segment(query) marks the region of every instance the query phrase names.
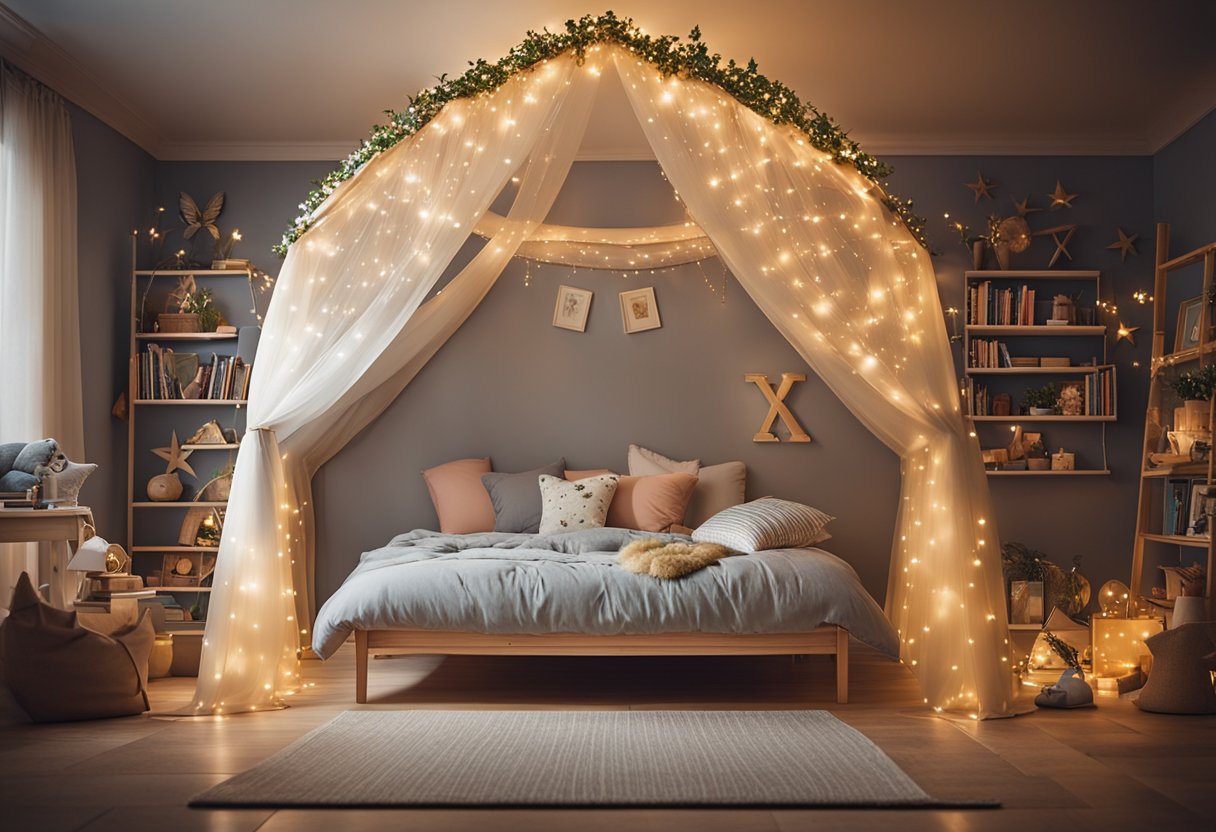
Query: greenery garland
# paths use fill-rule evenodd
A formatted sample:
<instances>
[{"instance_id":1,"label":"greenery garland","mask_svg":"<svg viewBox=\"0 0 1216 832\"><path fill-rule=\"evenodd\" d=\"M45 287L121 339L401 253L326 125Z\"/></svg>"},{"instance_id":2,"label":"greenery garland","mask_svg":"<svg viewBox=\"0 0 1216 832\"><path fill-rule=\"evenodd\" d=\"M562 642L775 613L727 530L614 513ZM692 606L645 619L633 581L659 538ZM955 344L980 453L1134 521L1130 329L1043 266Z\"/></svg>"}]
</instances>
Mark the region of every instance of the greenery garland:
<instances>
[{"instance_id":1,"label":"greenery garland","mask_svg":"<svg viewBox=\"0 0 1216 832\"><path fill-rule=\"evenodd\" d=\"M385 110L389 123L373 126L371 135L334 170L322 179L313 181L315 188L299 206L301 212L273 250L281 256L311 227L311 215L337 187L380 153L415 133L432 120L449 101L493 92L515 75L572 49L581 63L589 46L599 43L619 44L658 68L666 76L677 75L710 83L730 94L743 105L777 125L791 125L806 134L812 146L830 155L838 163L851 165L877 185L894 171L889 165L868 154L829 117L810 104L802 102L790 88L759 73L754 58L743 67L732 59L723 64L721 54L711 53L701 41L699 26L693 29L686 44L675 36L652 37L641 32L630 18L620 19L611 11L566 22L564 32L528 31L525 39L494 64L481 59L470 63L470 69L455 79L439 76L439 83L409 99L409 106L403 111ZM926 247L923 218L913 213L911 200L905 201L883 191L882 202L901 220L920 244Z\"/></svg>"}]
</instances>

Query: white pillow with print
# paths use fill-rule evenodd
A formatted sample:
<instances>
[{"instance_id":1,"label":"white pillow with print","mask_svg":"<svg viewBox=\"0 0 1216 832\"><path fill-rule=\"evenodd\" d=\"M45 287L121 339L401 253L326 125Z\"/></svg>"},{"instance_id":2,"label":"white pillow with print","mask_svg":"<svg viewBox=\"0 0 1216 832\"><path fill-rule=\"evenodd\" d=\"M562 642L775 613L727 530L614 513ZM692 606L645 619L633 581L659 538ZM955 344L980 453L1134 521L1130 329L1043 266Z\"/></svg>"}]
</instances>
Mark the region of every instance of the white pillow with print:
<instances>
[{"instance_id":1,"label":"white pillow with print","mask_svg":"<svg viewBox=\"0 0 1216 832\"><path fill-rule=\"evenodd\" d=\"M538 532L543 535L562 532L604 527L609 508L618 485L618 477L614 475L603 475L572 481L548 475L540 475L539 480L542 502L542 514Z\"/></svg>"}]
</instances>

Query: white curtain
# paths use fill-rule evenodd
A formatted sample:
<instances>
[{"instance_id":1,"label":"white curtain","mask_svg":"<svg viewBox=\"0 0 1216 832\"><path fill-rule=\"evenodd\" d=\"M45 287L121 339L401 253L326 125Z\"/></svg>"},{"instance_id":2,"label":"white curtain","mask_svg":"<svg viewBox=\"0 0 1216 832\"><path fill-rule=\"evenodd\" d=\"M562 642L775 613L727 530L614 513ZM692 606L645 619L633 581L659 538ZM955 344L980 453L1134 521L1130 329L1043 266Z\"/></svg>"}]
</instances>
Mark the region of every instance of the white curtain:
<instances>
[{"instance_id":1,"label":"white curtain","mask_svg":"<svg viewBox=\"0 0 1216 832\"><path fill-rule=\"evenodd\" d=\"M455 102L419 133L383 154L327 200L307 237L292 248L279 277L258 348L258 378L251 387L248 433L240 449L221 543L193 713L227 713L276 707L298 684L297 648L307 629L308 604L295 588L310 592L312 511L309 484L314 471L382 411L477 305L532 229L544 219L566 176L584 130L598 75L567 55L513 79L493 95ZM465 269L429 303L421 304L489 205L522 164L521 185L508 218Z\"/></svg>"},{"instance_id":2,"label":"white curtain","mask_svg":"<svg viewBox=\"0 0 1216 832\"><path fill-rule=\"evenodd\" d=\"M84 460L78 305L76 175L70 116L61 97L0 60L0 442L28 441L53 436L71 459ZM0 605L6 610L13 586L22 570L30 572L36 583L49 581L49 575L39 575L37 546L6 545L0 553Z\"/></svg>"},{"instance_id":3,"label":"white curtain","mask_svg":"<svg viewBox=\"0 0 1216 832\"><path fill-rule=\"evenodd\" d=\"M890 569L887 612L900 633L902 657L919 679L928 704L987 717L1009 713L1012 696L999 544L977 442L961 414L952 359L931 263L903 226L876 199L870 183L849 166L835 164L794 129L774 125L708 84L662 77L656 69L619 49L614 59L635 113L669 180L748 294L852 413L902 459L902 489Z\"/></svg>"},{"instance_id":4,"label":"white curtain","mask_svg":"<svg viewBox=\"0 0 1216 832\"><path fill-rule=\"evenodd\" d=\"M251 430L241 449L221 546L194 713L274 707L296 684L298 637L304 634L297 588L307 595L312 514L307 488L311 473L388 404L483 297L507 259L534 233L567 171L599 73L614 64L658 159L699 226L761 309L851 410L903 459L903 481L887 608L900 633L903 657L919 677L929 704L985 717L1010 713L1012 690L997 539L976 442L960 413L949 347L929 258L874 196L869 182L808 146L800 133L773 125L707 84L662 78L655 69L616 47L592 47L582 68L568 54L515 77L494 94L451 103L424 130L373 160L323 204L313 228L293 246L284 265L265 324L250 408ZM532 158L508 222L489 225L490 239L475 262L429 305L420 303L522 159Z\"/></svg>"}]
</instances>

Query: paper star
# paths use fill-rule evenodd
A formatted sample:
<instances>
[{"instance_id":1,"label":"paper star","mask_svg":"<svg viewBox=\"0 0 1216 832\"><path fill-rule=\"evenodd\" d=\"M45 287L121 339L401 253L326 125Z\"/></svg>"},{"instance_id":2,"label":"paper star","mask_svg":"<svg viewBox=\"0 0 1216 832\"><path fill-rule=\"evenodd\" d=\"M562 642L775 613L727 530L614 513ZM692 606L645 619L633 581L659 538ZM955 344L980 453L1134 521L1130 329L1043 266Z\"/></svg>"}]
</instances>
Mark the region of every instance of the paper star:
<instances>
[{"instance_id":1,"label":"paper star","mask_svg":"<svg viewBox=\"0 0 1216 832\"><path fill-rule=\"evenodd\" d=\"M1033 232L1033 236L1043 236L1050 235L1056 247L1047 268L1054 266L1062 254L1071 261L1073 259L1067 247L1078 226L1074 224L1065 224Z\"/></svg>"},{"instance_id":2,"label":"paper star","mask_svg":"<svg viewBox=\"0 0 1216 832\"><path fill-rule=\"evenodd\" d=\"M1120 321L1117 331L1116 346L1120 340L1127 339L1132 346L1136 345L1134 334L1141 327L1129 327Z\"/></svg>"},{"instance_id":3,"label":"paper star","mask_svg":"<svg viewBox=\"0 0 1216 832\"><path fill-rule=\"evenodd\" d=\"M1118 250L1121 254L1121 262L1126 262L1126 257L1130 254L1134 256L1139 253L1133 244L1138 238L1138 233L1130 236L1126 235L1121 228L1117 228L1118 239L1114 242L1107 246L1107 250Z\"/></svg>"},{"instance_id":4,"label":"paper star","mask_svg":"<svg viewBox=\"0 0 1216 832\"><path fill-rule=\"evenodd\" d=\"M171 446L153 449L152 452L159 457L167 461L166 474L170 473L179 468L192 476L198 476L186 460L193 452L193 450L182 451L175 431L172 432Z\"/></svg>"},{"instance_id":5,"label":"paper star","mask_svg":"<svg viewBox=\"0 0 1216 832\"><path fill-rule=\"evenodd\" d=\"M1022 200L1011 199L1014 203L1017 214L1020 217L1024 217L1031 213L1042 211L1044 209L1031 207L1028 205L1030 196L1028 196Z\"/></svg>"},{"instance_id":6,"label":"paper star","mask_svg":"<svg viewBox=\"0 0 1216 832\"><path fill-rule=\"evenodd\" d=\"M969 183L964 186L974 191L975 195L975 200L977 204L982 197L991 199L992 195L991 191L997 187L997 182L986 180L978 170L976 183Z\"/></svg>"},{"instance_id":7,"label":"paper star","mask_svg":"<svg viewBox=\"0 0 1216 832\"><path fill-rule=\"evenodd\" d=\"M1072 200L1076 198L1077 194L1069 194L1064 188L1058 179L1054 192L1048 194L1050 201L1050 208L1054 209L1060 207L1071 207Z\"/></svg>"}]
</instances>

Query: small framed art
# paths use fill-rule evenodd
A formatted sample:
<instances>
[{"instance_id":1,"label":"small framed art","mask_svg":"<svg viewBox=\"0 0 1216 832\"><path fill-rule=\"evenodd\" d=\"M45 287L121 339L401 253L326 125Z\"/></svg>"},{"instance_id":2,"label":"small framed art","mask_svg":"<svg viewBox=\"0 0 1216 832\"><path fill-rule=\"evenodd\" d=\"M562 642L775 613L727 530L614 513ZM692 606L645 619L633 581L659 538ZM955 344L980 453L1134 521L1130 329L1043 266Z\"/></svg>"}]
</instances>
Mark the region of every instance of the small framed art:
<instances>
[{"instance_id":1,"label":"small framed art","mask_svg":"<svg viewBox=\"0 0 1216 832\"><path fill-rule=\"evenodd\" d=\"M586 324L593 295L592 291L563 285L559 285L552 324L553 326L579 332L585 331Z\"/></svg>"},{"instance_id":2,"label":"small framed art","mask_svg":"<svg viewBox=\"0 0 1216 832\"><path fill-rule=\"evenodd\" d=\"M1203 297L1183 301L1180 305L1175 340L1175 352L1181 351L1199 346L1202 341L1209 340L1200 332L1203 306ZM1210 332L1213 322L1209 314L1208 327Z\"/></svg>"},{"instance_id":3,"label":"small framed art","mask_svg":"<svg viewBox=\"0 0 1216 832\"><path fill-rule=\"evenodd\" d=\"M624 331L627 335L643 331L660 328L662 324L653 287L623 292L619 294Z\"/></svg>"}]
</instances>

